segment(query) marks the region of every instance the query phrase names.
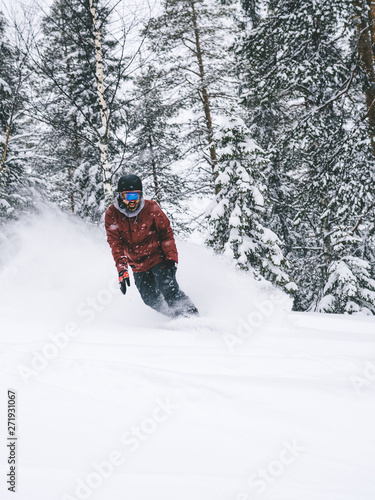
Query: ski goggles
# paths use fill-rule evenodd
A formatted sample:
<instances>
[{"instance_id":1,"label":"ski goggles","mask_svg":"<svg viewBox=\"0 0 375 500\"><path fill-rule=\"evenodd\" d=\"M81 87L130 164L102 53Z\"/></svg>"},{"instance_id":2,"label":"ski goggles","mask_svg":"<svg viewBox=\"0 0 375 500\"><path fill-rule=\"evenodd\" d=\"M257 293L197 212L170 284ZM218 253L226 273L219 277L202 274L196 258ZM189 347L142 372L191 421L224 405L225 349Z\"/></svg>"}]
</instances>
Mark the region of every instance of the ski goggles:
<instances>
[{"instance_id":1,"label":"ski goggles","mask_svg":"<svg viewBox=\"0 0 375 500\"><path fill-rule=\"evenodd\" d=\"M142 192L140 191L125 191L120 193L121 198L126 201L130 202L131 201L137 201L141 198Z\"/></svg>"}]
</instances>

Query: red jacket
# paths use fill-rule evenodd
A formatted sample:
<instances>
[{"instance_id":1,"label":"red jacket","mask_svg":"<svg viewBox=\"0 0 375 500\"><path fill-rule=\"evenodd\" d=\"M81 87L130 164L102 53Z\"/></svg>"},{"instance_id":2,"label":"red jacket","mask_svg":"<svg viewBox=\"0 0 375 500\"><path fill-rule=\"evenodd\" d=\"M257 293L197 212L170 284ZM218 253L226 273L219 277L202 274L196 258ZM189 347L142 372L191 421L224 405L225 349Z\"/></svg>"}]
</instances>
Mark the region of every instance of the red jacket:
<instances>
[{"instance_id":1,"label":"red jacket","mask_svg":"<svg viewBox=\"0 0 375 500\"><path fill-rule=\"evenodd\" d=\"M146 271L155 265L166 260L172 260L178 263L178 256L172 229L169 220L156 202L149 200L145 200L145 205L138 215L130 218L123 214L113 205L108 208L105 215L105 225L107 237L118 272L128 268L128 263L135 273L136 272Z\"/></svg>"}]
</instances>

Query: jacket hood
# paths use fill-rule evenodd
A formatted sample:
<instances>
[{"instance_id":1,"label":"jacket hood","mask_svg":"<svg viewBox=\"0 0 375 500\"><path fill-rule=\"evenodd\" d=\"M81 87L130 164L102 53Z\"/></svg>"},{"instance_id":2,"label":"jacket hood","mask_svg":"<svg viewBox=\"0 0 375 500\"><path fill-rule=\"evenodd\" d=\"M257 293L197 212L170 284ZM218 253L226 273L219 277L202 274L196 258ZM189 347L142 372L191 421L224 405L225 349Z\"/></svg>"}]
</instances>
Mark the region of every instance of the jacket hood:
<instances>
[{"instance_id":1,"label":"jacket hood","mask_svg":"<svg viewBox=\"0 0 375 500\"><path fill-rule=\"evenodd\" d=\"M132 211L128 211L123 204L121 207L119 201L118 197L116 197L114 202L113 204L116 209L127 217L129 218L136 217L141 211L144 207L145 205L145 201L143 197L142 195L139 207L136 210Z\"/></svg>"}]
</instances>

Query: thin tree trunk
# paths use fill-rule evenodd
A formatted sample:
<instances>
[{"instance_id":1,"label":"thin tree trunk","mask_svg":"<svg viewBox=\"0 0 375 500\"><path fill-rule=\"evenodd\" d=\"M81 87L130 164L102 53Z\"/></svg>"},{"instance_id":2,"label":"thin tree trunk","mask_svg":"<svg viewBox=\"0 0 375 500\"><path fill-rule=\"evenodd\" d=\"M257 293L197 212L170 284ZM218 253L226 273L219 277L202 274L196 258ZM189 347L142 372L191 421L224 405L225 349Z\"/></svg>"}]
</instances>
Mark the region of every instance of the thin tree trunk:
<instances>
[{"instance_id":1,"label":"thin tree trunk","mask_svg":"<svg viewBox=\"0 0 375 500\"><path fill-rule=\"evenodd\" d=\"M151 160L152 166L153 178L155 193L155 197L158 204L161 205L160 192L159 183L157 173L156 165L154 155L153 143L151 135L149 135L149 142L151 153L152 162Z\"/></svg>"},{"instance_id":2,"label":"thin tree trunk","mask_svg":"<svg viewBox=\"0 0 375 500\"><path fill-rule=\"evenodd\" d=\"M75 207L74 190L73 188L74 184L73 180L75 171L77 167L77 160L79 156L79 143L77 135L77 117L75 114L73 120L74 139L73 143L74 151L74 156L73 158L76 164L75 167L71 166L68 170L68 182L70 194L69 195L70 203L70 207L73 214L75 211ZM63 32L64 48L64 55L67 62L67 69L68 75L71 71L70 63L70 59L68 56L68 50L66 42L67 36L65 28L65 23L62 27Z\"/></svg>"},{"instance_id":3,"label":"thin tree trunk","mask_svg":"<svg viewBox=\"0 0 375 500\"><path fill-rule=\"evenodd\" d=\"M329 221L329 216L325 215L322 220L323 246L323 255L328 269L329 264L332 262L333 255L332 254L332 245L330 233L331 229L331 225ZM321 204L325 212L327 208L327 201L325 196L321 196Z\"/></svg>"},{"instance_id":4,"label":"thin tree trunk","mask_svg":"<svg viewBox=\"0 0 375 500\"><path fill-rule=\"evenodd\" d=\"M10 134L11 124L11 120L10 123L8 127L7 132L4 148L4 151L2 161L0 168L0 174L4 168L6 159L7 150Z\"/></svg>"},{"instance_id":5,"label":"thin tree trunk","mask_svg":"<svg viewBox=\"0 0 375 500\"><path fill-rule=\"evenodd\" d=\"M8 124L6 138L4 146L4 150L2 160L0 167L0 173L1 173L5 166L6 159L10 136L11 129L13 122L14 115L16 108L16 102L18 98L20 91L22 83L22 74L21 69L20 67L20 72L15 93L13 99Z\"/></svg>"},{"instance_id":6,"label":"thin tree trunk","mask_svg":"<svg viewBox=\"0 0 375 500\"><path fill-rule=\"evenodd\" d=\"M367 0L367 3L369 7L369 11L370 27L371 33L372 45L374 48L375 44L375 1L373 0Z\"/></svg>"},{"instance_id":7,"label":"thin tree trunk","mask_svg":"<svg viewBox=\"0 0 375 500\"><path fill-rule=\"evenodd\" d=\"M191 0L193 27L195 36L196 54L198 62L200 79L201 81L201 99L204 107L204 111L207 130L207 135L209 146L211 165L214 183L218 175L216 171L217 161L217 156L215 147L213 144L213 127L211 114L209 94L205 80L205 73L203 61L203 58L200 41L200 37L194 0ZM217 186L215 183L215 195L219 191Z\"/></svg>"},{"instance_id":8,"label":"thin tree trunk","mask_svg":"<svg viewBox=\"0 0 375 500\"><path fill-rule=\"evenodd\" d=\"M68 176L71 192L69 196L70 202L70 208L73 214L75 211L75 206L74 193L72 189L73 183L73 170L74 169L70 168L68 170Z\"/></svg>"},{"instance_id":9,"label":"thin tree trunk","mask_svg":"<svg viewBox=\"0 0 375 500\"><path fill-rule=\"evenodd\" d=\"M100 133L100 142L99 146L100 150L100 156L102 171L103 184L105 200L106 204L110 204L112 200L111 173L111 169L108 158L108 154L109 124L107 104L104 95L103 55L102 51L101 34L98 25L98 21L96 9L93 0L89 0L90 10L94 27L95 41L96 72L97 92L100 110L102 126Z\"/></svg>"},{"instance_id":10,"label":"thin tree trunk","mask_svg":"<svg viewBox=\"0 0 375 500\"><path fill-rule=\"evenodd\" d=\"M75 210L74 183L73 179L75 170L76 170L78 165L81 158L80 146L79 142L77 126L77 119L75 115L73 124L74 136L73 146L74 150L74 154L73 159L75 166L68 169L68 176L70 184L70 200L71 210L74 214Z\"/></svg>"},{"instance_id":11,"label":"thin tree trunk","mask_svg":"<svg viewBox=\"0 0 375 500\"><path fill-rule=\"evenodd\" d=\"M323 220L323 253L326 264L328 265L330 264L332 260L332 256L331 239L329 229L329 223L327 215Z\"/></svg>"},{"instance_id":12,"label":"thin tree trunk","mask_svg":"<svg viewBox=\"0 0 375 500\"><path fill-rule=\"evenodd\" d=\"M358 39L358 53L361 64L366 76L365 93L367 112L369 123L370 138L372 147L372 151L375 157L375 78L374 63L372 51L372 42L375 41L375 35L374 26L369 27L368 21L375 20L375 6L373 1L368 0L371 9L368 12L369 18L365 16L363 11L364 4L359 0L354 0L355 17L354 17L357 29Z\"/></svg>"}]
</instances>

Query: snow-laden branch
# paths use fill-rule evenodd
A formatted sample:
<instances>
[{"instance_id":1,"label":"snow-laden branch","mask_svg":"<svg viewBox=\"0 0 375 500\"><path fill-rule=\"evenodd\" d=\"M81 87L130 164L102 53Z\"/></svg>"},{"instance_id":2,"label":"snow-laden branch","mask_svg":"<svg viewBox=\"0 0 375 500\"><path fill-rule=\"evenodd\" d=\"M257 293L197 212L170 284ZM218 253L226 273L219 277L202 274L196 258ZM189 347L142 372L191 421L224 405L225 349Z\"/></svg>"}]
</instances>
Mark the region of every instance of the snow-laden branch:
<instances>
[{"instance_id":1,"label":"snow-laden branch","mask_svg":"<svg viewBox=\"0 0 375 500\"><path fill-rule=\"evenodd\" d=\"M356 71L358 67L357 63L352 71L345 88L337 94L320 106L316 108L314 108L314 112L318 112L320 111L332 103L337 100L348 92L350 88L354 78Z\"/></svg>"}]
</instances>

